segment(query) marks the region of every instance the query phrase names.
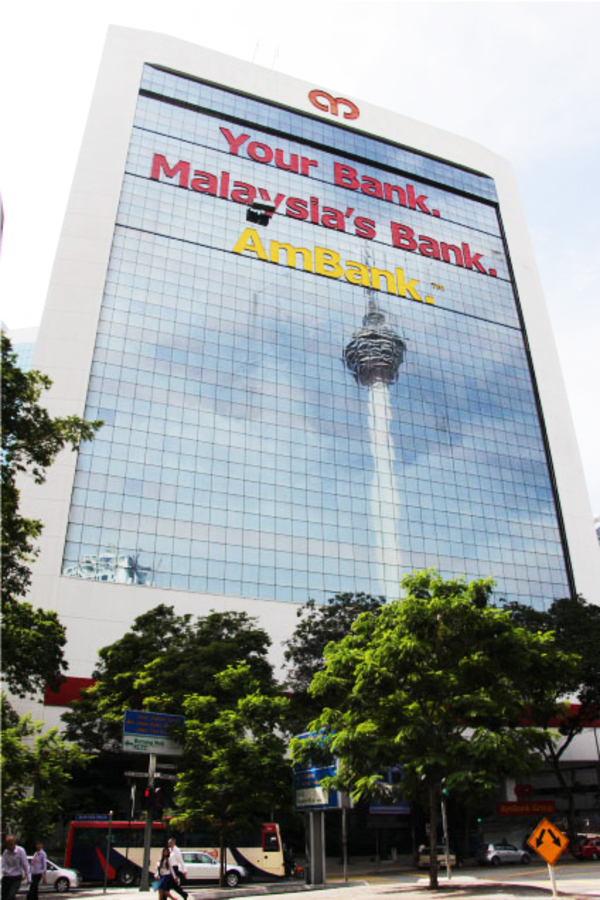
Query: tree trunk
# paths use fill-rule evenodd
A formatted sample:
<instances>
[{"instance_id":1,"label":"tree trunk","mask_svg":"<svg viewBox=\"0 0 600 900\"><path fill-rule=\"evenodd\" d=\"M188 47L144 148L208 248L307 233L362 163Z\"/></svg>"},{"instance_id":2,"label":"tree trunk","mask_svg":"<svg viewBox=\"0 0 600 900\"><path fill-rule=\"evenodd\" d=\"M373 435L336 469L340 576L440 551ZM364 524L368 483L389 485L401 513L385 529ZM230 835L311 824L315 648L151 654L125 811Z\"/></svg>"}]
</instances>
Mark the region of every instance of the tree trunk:
<instances>
[{"instance_id":1,"label":"tree trunk","mask_svg":"<svg viewBox=\"0 0 600 900\"><path fill-rule=\"evenodd\" d=\"M437 819L438 815L437 806L437 794L435 781L430 778L429 785L430 826L429 844L430 846L430 889L436 889L439 887L438 880L437 839Z\"/></svg>"},{"instance_id":2,"label":"tree trunk","mask_svg":"<svg viewBox=\"0 0 600 900\"><path fill-rule=\"evenodd\" d=\"M470 855L470 833L471 811L467 809L465 815L465 825L463 837L463 846L462 848L463 860L466 860Z\"/></svg>"}]
</instances>

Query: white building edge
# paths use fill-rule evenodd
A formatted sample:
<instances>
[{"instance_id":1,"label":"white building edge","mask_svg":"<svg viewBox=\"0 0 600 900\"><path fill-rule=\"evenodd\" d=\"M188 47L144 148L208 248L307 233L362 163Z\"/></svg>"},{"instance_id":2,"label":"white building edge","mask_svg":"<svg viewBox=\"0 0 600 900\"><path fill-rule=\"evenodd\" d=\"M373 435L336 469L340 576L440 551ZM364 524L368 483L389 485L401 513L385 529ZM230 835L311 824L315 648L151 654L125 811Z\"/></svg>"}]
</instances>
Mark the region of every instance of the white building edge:
<instances>
[{"instance_id":1,"label":"white building edge","mask_svg":"<svg viewBox=\"0 0 600 900\"><path fill-rule=\"evenodd\" d=\"M54 379L48 405L54 415L83 415L108 261L143 64L149 62L220 84L339 124L329 111L318 112L309 100L309 92L319 87L335 97L345 96L342 90L302 81L166 36L119 27L110 28L70 195L34 357L34 366ZM388 139L447 161L485 173L494 179L541 401L577 592L590 602L600 603L600 559L589 501L557 353L512 168L508 162L468 140L378 108L351 97L360 106L360 119L342 121L345 127ZM65 451L51 470L47 483L42 488L25 481L22 488L22 511L45 522L29 600L36 606L56 610L67 629L69 676L90 677L99 649L120 637L140 614L160 603L174 606L178 614L203 615L214 609L246 611L257 618L272 636L272 662L282 664L283 642L295 628L297 604L163 589L148 589L142 586L63 577L61 567L77 455ZM59 724L60 708L20 702L49 726ZM582 752L588 759L596 756L592 743Z\"/></svg>"}]
</instances>

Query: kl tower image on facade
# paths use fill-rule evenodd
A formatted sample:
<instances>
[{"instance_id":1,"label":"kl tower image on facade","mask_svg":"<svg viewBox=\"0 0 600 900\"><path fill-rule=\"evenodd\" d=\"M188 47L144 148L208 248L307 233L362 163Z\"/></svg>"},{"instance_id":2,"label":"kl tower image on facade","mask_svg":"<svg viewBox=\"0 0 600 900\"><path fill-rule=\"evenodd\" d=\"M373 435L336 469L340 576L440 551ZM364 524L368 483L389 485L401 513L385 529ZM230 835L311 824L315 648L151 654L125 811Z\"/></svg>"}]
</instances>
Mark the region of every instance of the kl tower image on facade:
<instances>
[{"instance_id":1,"label":"kl tower image on facade","mask_svg":"<svg viewBox=\"0 0 600 900\"><path fill-rule=\"evenodd\" d=\"M395 470L396 456L390 427L392 416L389 387L396 383L406 350L406 343L395 330L386 323L385 315L378 307L372 289L368 288L368 308L361 327L353 334L344 351L344 362L359 386L368 388L368 417L370 441L374 464L369 496L370 515L375 543L375 564L381 593L389 599L398 597L401 574L401 559L398 526L401 510L400 499Z\"/></svg>"}]
</instances>

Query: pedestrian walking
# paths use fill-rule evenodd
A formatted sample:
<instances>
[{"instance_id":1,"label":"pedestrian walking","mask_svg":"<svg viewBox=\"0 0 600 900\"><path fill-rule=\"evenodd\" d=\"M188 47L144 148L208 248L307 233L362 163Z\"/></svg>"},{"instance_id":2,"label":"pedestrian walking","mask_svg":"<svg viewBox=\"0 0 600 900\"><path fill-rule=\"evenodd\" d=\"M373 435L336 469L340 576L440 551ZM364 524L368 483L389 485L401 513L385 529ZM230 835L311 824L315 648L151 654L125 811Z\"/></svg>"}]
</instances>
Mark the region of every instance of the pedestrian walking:
<instances>
[{"instance_id":1,"label":"pedestrian walking","mask_svg":"<svg viewBox=\"0 0 600 900\"><path fill-rule=\"evenodd\" d=\"M36 851L32 857L31 866L31 881L27 896L27 900L38 900L38 891L40 882L45 880L45 875L47 868L47 858L44 849L43 841L36 842Z\"/></svg>"},{"instance_id":2,"label":"pedestrian walking","mask_svg":"<svg viewBox=\"0 0 600 900\"><path fill-rule=\"evenodd\" d=\"M173 875L170 863L170 852L169 847L164 847L161 852L161 856L156 868L156 878L158 881L158 900L166 900L167 897L171 900L177 900L170 892L173 882Z\"/></svg>"},{"instance_id":3,"label":"pedestrian walking","mask_svg":"<svg viewBox=\"0 0 600 900\"><path fill-rule=\"evenodd\" d=\"M16 844L16 838L12 835L8 835L5 840L5 849L2 854L2 900L15 900L18 891L24 875L28 884L31 880L30 866L24 849Z\"/></svg>"},{"instance_id":4,"label":"pedestrian walking","mask_svg":"<svg viewBox=\"0 0 600 900\"><path fill-rule=\"evenodd\" d=\"M188 894L182 887L182 881L186 874L186 869L179 849L174 838L171 838L168 843L170 852L169 859L173 880L171 888L181 896L183 900L187 900Z\"/></svg>"}]
</instances>

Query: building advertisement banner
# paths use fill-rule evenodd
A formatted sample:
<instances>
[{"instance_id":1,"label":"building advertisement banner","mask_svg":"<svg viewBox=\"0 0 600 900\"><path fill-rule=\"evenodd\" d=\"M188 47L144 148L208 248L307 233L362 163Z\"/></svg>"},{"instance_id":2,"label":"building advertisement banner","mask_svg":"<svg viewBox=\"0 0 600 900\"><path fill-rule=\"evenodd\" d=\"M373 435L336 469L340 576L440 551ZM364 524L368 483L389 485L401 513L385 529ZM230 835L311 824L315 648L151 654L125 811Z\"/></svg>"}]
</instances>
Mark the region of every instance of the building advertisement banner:
<instances>
[{"instance_id":1,"label":"building advertisement banner","mask_svg":"<svg viewBox=\"0 0 600 900\"><path fill-rule=\"evenodd\" d=\"M536 396L492 178L337 125L354 112L353 104L316 91L312 102L330 106L327 122L147 64L144 68L121 193L94 354L86 415L106 422L96 439L80 449L63 566L64 576L223 595L303 603L344 591L396 597L403 574L433 565L445 575L495 576L501 596L534 604L570 594L564 554ZM255 202L275 205L264 226L247 219Z\"/></svg>"}]
</instances>

